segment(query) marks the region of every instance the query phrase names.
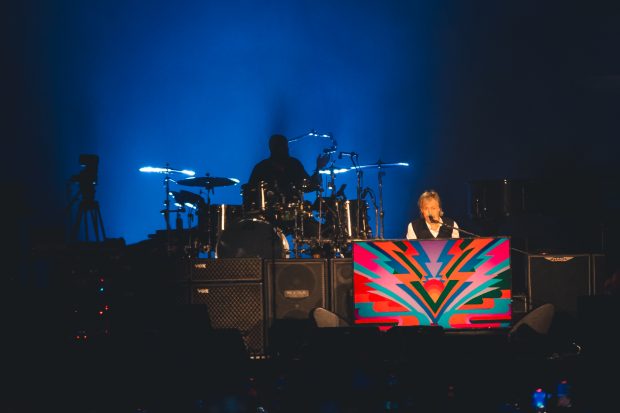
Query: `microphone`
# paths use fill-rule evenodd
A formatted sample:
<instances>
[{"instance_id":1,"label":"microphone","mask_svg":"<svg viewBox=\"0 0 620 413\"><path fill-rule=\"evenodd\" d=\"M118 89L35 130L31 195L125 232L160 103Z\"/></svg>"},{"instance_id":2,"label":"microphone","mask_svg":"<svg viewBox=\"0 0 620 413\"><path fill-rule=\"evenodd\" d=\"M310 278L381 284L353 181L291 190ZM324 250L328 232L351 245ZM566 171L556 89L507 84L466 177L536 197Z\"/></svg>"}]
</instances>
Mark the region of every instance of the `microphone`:
<instances>
[{"instance_id":1,"label":"microphone","mask_svg":"<svg viewBox=\"0 0 620 413\"><path fill-rule=\"evenodd\" d=\"M462 232L468 235L478 238L480 238L480 235L479 235L466 231L459 227L459 228L449 225L436 219L431 215L428 215L428 218L431 223L436 223L440 224L441 227L445 227L449 229L454 231L455 230L459 232Z\"/></svg>"},{"instance_id":2,"label":"microphone","mask_svg":"<svg viewBox=\"0 0 620 413\"><path fill-rule=\"evenodd\" d=\"M355 152L340 152L338 156L338 159L342 159L344 157L342 156L352 157L356 157L359 155Z\"/></svg>"}]
</instances>

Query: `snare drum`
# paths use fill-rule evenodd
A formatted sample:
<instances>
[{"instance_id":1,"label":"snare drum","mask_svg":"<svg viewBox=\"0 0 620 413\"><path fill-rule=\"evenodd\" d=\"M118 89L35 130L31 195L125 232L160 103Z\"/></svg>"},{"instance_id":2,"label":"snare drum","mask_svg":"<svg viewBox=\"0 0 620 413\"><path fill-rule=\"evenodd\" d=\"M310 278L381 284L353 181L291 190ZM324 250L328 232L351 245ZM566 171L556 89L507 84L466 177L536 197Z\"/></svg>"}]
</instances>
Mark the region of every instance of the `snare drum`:
<instances>
[{"instance_id":1,"label":"snare drum","mask_svg":"<svg viewBox=\"0 0 620 413\"><path fill-rule=\"evenodd\" d=\"M261 219L253 218L243 218L230 224L221 234L218 240L216 248L216 258L239 258L258 257L267 259L276 258L287 258L289 254L289 245L287 240L281 230L269 222Z\"/></svg>"}]
</instances>

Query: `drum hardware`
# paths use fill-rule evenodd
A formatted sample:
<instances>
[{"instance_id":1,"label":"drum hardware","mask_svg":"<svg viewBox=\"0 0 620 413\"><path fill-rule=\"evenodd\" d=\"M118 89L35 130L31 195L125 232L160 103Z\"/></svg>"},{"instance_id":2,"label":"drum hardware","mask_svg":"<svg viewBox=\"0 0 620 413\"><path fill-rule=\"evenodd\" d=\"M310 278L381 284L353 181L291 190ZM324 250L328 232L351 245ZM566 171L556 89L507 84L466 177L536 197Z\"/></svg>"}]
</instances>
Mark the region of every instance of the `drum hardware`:
<instances>
[{"instance_id":1,"label":"drum hardware","mask_svg":"<svg viewBox=\"0 0 620 413\"><path fill-rule=\"evenodd\" d=\"M362 208L363 199L362 201L363 171L358 162L359 154L355 152L340 152L338 158L341 159L345 156L351 160L352 166L350 169L356 172L356 189L355 212L354 216L351 218L351 210L352 208L349 201L344 205L346 217L346 233L349 239L363 239L367 238L367 223L366 208ZM364 211L364 216L362 217L361 211Z\"/></svg>"},{"instance_id":2,"label":"drum hardware","mask_svg":"<svg viewBox=\"0 0 620 413\"><path fill-rule=\"evenodd\" d=\"M211 194L213 191L213 187L209 188L211 189L207 189L207 201L204 206L207 214L207 221L206 219L207 226L206 237L206 241L202 247L203 251L207 254L207 258L211 258L211 255L214 248L211 242L212 240L212 226L211 203Z\"/></svg>"},{"instance_id":3,"label":"drum hardware","mask_svg":"<svg viewBox=\"0 0 620 413\"><path fill-rule=\"evenodd\" d=\"M287 235L292 235L293 247L291 251L294 257L299 257L304 253L303 248L303 241L305 229L304 226L304 221L312 215L311 208L311 204L305 200L305 193L316 190L317 186L312 184L309 179L304 179L299 185L291 187L289 192L291 195L290 199L281 198L281 201L276 203L269 208L271 221Z\"/></svg>"},{"instance_id":4,"label":"drum hardware","mask_svg":"<svg viewBox=\"0 0 620 413\"><path fill-rule=\"evenodd\" d=\"M323 149L323 154L331 154L337 152L337 143L332 133L320 133L313 129L306 133L287 140L289 144L300 140L307 137L313 137L326 138L331 141L331 147Z\"/></svg>"},{"instance_id":5,"label":"drum hardware","mask_svg":"<svg viewBox=\"0 0 620 413\"><path fill-rule=\"evenodd\" d=\"M242 185L243 211L243 217L247 219L258 219L271 223L284 234L292 236L293 248L290 252L294 255L298 255L304 232L304 220L311 215L311 205L304 199L305 193L317 190L318 185L314 185L308 180L304 180L300 184L282 191L276 186L263 181L253 186L246 184Z\"/></svg>"},{"instance_id":6,"label":"drum hardware","mask_svg":"<svg viewBox=\"0 0 620 413\"><path fill-rule=\"evenodd\" d=\"M314 209L319 211L317 242L320 244L322 241L323 227L324 223L332 226L332 237L337 241L342 238L342 224L341 220L338 200L344 198L344 189L346 185L341 186L340 190L336 191L336 185L335 181L336 175L350 171L350 168L344 168L333 163L326 169L320 170L318 174L329 175L329 180L326 188L331 191L329 206L318 191ZM324 212L324 207L326 208Z\"/></svg>"},{"instance_id":7,"label":"drum hardware","mask_svg":"<svg viewBox=\"0 0 620 413\"><path fill-rule=\"evenodd\" d=\"M318 216L314 218L318 228L316 234L310 234L304 230L304 242L310 245L312 250L321 250L321 256L337 256L340 249L347 243L346 224L344 217L344 204L347 200L342 197L331 196L328 198L324 198L319 195L313 205L314 210L318 212ZM325 255L326 250L330 250L331 254Z\"/></svg>"},{"instance_id":8,"label":"drum hardware","mask_svg":"<svg viewBox=\"0 0 620 413\"><path fill-rule=\"evenodd\" d=\"M168 163L164 168L147 166L139 168L139 172L152 173L159 173L164 174L164 185L165 192L164 209L160 211L164 216L166 227L167 249L169 254L172 248L171 241L170 213L179 211L172 211L170 208L171 201L170 182L176 182L169 176L174 173L190 176L194 176L196 172L189 170L171 168Z\"/></svg>"},{"instance_id":9,"label":"drum hardware","mask_svg":"<svg viewBox=\"0 0 620 413\"><path fill-rule=\"evenodd\" d=\"M375 234L379 234L379 209L377 205L375 195L371 188L367 187L362 191L361 196L361 198L364 199L368 196L370 196L372 204L373 204L375 215ZM372 236L372 230L371 232L371 238Z\"/></svg>"},{"instance_id":10,"label":"drum hardware","mask_svg":"<svg viewBox=\"0 0 620 413\"><path fill-rule=\"evenodd\" d=\"M211 244L215 234L212 234L213 220L211 211L212 207L211 200L211 194L213 194L216 187L235 186L240 182L237 178L217 177L213 177L208 173L203 177L192 177L177 181L179 185L194 187L201 187L205 189L207 194L207 201L205 205L204 200L200 204L201 207L206 208L200 214L206 213L206 239L201 247L202 251L206 253L208 258L210 258L215 246Z\"/></svg>"},{"instance_id":11,"label":"drum hardware","mask_svg":"<svg viewBox=\"0 0 620 413\"><path fill-rule=\"evenodd\" d=\"M378 171L378 188L379 192L378 196L379 200L379 216L378 229L376 237L382 239L384 238L384 219L383 196L383 178L385 175L384 169L390 168L401 167L407 167L410 165L404 162L392 163L385 163L380 160L375 164L363 165L359 165L355 168L359 170L366 168L376 168Z\"/></svg>"},{"instance_id":12,"label":"drum hardware","mask_svg":"<svg viewBox=\"0 0 620 413\"><path fill-rule=\"evenodd\" d=\"M361 238L359 232L361 225L360 219L361 203L362 180L363 172L361 168L359 168L358 157L356 153L352 152L350 158L356 173L356 191L357 201L355 218L356 222L356 232L354 235L351 230L351 226L349 223L349 235L352 238ZM350 217L349 222L350 224Z\"/></svg>"},{"instance_id":13,"label":"drum hardware","mask_svg":"<svg viewBox=\"0 0 620 413\"><path fill-rule=\"evenodd\" d=\"M242 203L245 217L255 217L259 216L265 218L267 213L274 209L274 206L280 203L277 198L281 196L275 187L271 188L269 184L264 181L260 181L257 186L251 186L247 183L242 185L241 188Z\"/></svg>"},{"instance_id":14,"label":"drum hardware","mask_svg":"<svg viewBox=\"0 0 620 413\"><path fill-rule=\"evenodd\" d=\"M337 174L348 172L351 169L347 168L343 168L339 166L336 166L333 161L327 169L319 170L319 174L325 175L329 175L329 179L327 183L327 189L331 191L331 195L334 196L336 192L336 188L335 179Z\"/></svg>"},{"instance_id":15,"label":"drum hardware","mask_svg":"<svg viewBox=\"0 0 620 413\"><path fill-rule=\"evenodd\" d=\"M171 194L175 200L175 205L179 207L177 211L177 219L176 226L177 230L183 230L182 220L180 216L180 212L187 212L188 244L185 251L192 255L197 248L196 241L196 237L193 236L194 228L194 211L197 211L204 204L204 200L201 195L188 191L182 190L180 191L172 191Z\"/></svg>"}]
</instances>

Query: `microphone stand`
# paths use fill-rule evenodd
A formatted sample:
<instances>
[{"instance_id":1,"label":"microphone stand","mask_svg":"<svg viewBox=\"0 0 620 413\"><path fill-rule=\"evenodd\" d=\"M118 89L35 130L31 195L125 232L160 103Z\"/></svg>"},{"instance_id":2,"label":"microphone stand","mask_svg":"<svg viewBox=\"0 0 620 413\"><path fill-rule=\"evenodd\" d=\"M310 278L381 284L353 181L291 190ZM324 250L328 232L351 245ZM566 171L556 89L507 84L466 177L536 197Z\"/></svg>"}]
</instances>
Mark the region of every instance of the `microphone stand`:
<instances>
[{"instance_id":1,"label":"microphone stand","mask_svg":"<svg viewBox=\"0 0 620 413\"><path fill-rule=\"evenodd\" d=\"M445 222L438 221L431 217L428 217L432 224L433 223L439 223L440 225L445 227L451 230L455 230L477 238L483 238L483 236L464 230L459 227L450 226L450 225L443 223ZM531 254L526 251L522 250L512 247L510 247L510 249L525 255Z\"/></svg>"},{"instance_id":2,"label":"microphone stand","mask_svg":"<svg viewBox=\"0 0 620 413\"><path fill-rule=\"evenodd\" d=\"M170 215L171 211L170 206L170 171L169 166L170 165L166 164L166 170L164 180L164 186L166 194L164 201L164 209L160 211L164 216L165 221L166 225L166 251L169 256L172 248L171 243L171 234Z\"/></svg>"},{"instance_id":3,"label":"microphone stand","mask_svg":"<svg viewBox=\"0 0 620 413\"><path fill-rule=\"evenodd\" d=\"M359 232L360 228L360 213L362 185L362 179L363 171L359 166L358 159L358 155L356 154L350 157L351 161L356 172L356 215L355 234L348 234L352 238L360 238Z\"/></svg>"},{"instance_id":4,"label":"microphone stand","mask_svg":"<svg viewBox=\"0 0 620 413\"><path fill-rule=\"evenodd\" d=\"M379 229L377 234L378 238L383 239L384 237L384 219L383 196L383 176L385 176L384 168L382 167L383 163L380 159L377 163L378 179L378 187L379 209Z\"/></svg>"}]
</instances>

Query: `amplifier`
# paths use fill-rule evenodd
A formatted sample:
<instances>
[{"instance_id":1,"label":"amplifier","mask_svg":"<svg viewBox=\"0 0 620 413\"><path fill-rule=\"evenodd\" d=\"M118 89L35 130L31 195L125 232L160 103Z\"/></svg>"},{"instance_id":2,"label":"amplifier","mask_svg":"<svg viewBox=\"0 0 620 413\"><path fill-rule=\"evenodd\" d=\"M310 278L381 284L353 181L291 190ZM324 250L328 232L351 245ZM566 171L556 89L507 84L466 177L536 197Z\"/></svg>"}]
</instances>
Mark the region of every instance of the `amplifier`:
<instances>
[{"instance_id":1,"label":"amplifier","mask_svg":"<svg viewBox=\"0 0 620 413\"><path fill-rule=\"evenodd\" d=\"M577 303L579 296L592 295L591 266L591 254L568 254L564 255L556 254L547 254L543 255L528 255L528 291L530 299L530 310L547 303L555 304L556 310L577 316Z\"/></svg>"},{"instance_id":2,"label":"amplifier","mask_svg":"<svg viewBox=\"0 0 620 413\"><path fill-rule=\"evenodd\" d=\"M217 282L234 281L263 281L263 258L210 258L208 259L197 259L189 261L189 279L193 281Z\"/></svg>"}]
</instances>

